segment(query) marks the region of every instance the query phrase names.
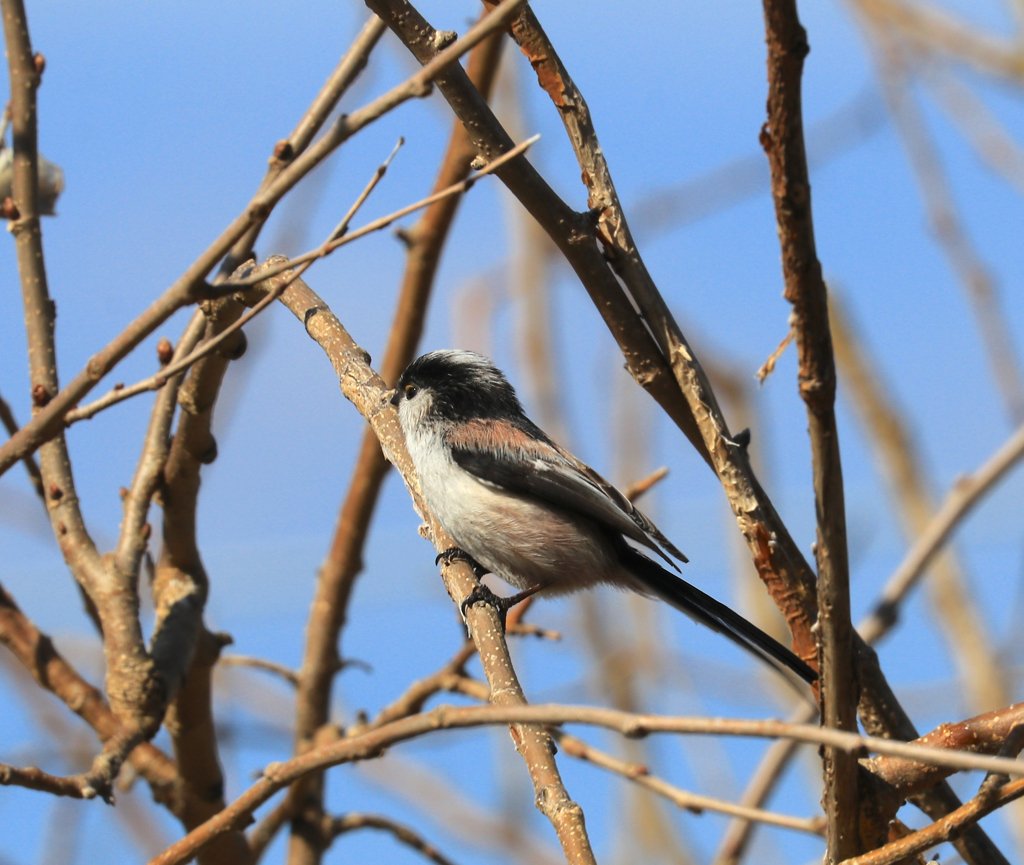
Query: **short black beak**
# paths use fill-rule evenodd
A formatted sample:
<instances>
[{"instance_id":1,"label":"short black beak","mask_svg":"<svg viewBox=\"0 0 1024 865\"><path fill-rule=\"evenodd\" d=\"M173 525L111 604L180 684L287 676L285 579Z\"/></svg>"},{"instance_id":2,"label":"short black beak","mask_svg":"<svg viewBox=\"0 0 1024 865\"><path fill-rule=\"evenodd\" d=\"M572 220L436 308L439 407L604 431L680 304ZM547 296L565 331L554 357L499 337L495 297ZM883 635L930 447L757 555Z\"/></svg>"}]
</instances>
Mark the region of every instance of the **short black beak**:
<instances>
[{"instance_id":1,"label":"short black beak","mask_svg":"<svg viewBox=\"0 0 1024 865\"><path fill-rule=\"evenodd\" d=\"M401 396L401 392L396 389L391 397L389 401L393 406L397 407L399 404Z\"/></svg>"}]
</instances>

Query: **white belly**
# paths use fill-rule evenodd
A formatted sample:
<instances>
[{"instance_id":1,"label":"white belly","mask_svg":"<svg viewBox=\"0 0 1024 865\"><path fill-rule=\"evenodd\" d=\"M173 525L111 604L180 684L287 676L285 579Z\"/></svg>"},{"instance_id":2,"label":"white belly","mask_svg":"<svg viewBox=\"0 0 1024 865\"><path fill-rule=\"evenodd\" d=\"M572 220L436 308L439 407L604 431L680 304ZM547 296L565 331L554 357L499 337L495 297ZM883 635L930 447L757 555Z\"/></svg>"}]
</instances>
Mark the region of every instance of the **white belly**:
<instances>
[{"instance_id":1,"label":"white belly","mask_svg":"<svg viewBox=\"0 0 1024 865\"><path fill-rule=\"evenodd\" d=\"M547 505L536 499L508 492L483 482L457 466L446 451L425 452L410 441L410 453L416 466L427 505L460 547L488 570L520 589L541 585L551 586L544 594L558 594L605 582L622 584L623 577L610 543L593 522Z\"/></svg>"}]
</instances>

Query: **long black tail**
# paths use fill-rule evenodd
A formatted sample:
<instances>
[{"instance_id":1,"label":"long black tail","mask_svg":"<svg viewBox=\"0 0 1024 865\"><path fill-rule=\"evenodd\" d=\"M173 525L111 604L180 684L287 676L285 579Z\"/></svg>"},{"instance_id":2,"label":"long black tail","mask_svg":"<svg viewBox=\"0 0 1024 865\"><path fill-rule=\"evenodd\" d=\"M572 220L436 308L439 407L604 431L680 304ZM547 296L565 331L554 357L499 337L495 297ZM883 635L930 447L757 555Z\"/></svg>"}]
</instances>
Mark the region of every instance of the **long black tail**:
<instances>
[{"instance_id":1,"label":"long black tail","mask_svg":"<svg viewBox=\"0 0 1024 865\"><path fill-rule=\"evenodd\" d=\"M623 543L620 553L622 564L653 593L697 621L722 634L777 669L788 668L809 684L817 680L817 673L794 653L728 607L666 570L631 547Z\"/></svg>"}]
</instances>

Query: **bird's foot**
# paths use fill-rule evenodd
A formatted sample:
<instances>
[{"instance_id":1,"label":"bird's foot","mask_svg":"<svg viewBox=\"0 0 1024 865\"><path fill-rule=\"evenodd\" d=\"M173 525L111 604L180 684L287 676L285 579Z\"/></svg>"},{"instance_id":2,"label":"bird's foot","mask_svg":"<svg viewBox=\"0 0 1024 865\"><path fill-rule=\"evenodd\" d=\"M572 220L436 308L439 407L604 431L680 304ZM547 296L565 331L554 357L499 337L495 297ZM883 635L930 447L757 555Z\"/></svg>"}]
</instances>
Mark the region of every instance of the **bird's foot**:
<instances>
[{"instance_id":1,"label":"bird's foot","mask_svg":"<svg viewBox=\"0 0 1024 865\"><path fill-rule=\"evenodd\" d=\"M507 613L510 609L543 589L544 585L538 585L509 597L499 597L483 583L478 583L473 590L464 600L460 606L460 611L465 622L467 610L475 604L481 602L489 605L497 611L503 631L505 630Z\"/></svg>"},{"instance_id":2,"label":"bird's foot","mask_svg":"<svg viewBox=\"0 0 1024 865\"><path fill-rule=\"evenodd\" d=\"M461 548L454 546L448 548L436 556L435 561L435 566L443 561L445 565L449 565L454 561L463 561L469 565L478 579L488 571Z\"/></svg>"}]
</instances>

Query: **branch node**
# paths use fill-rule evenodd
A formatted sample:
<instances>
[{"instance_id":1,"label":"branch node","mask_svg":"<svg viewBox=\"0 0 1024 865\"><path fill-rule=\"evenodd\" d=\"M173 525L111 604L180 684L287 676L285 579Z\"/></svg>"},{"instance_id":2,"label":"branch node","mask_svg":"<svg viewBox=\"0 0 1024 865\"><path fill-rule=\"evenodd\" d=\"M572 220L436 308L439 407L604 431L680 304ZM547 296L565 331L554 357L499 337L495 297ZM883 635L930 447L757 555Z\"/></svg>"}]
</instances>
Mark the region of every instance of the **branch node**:
<instances>
[{"instance_id":1,"label":"branch node","mask_svg":"<svg viewBox=\"0 0 1024 865\"><path fill-rule=\"evenodd\" d=\"M43 407L47 405L51 399L51 395L43 384L40 383L33 386L31 393L33 404L38 407Z\"/></svg>"},{"instance_id":2,"label":"branch node","mask_svg":"<svg viewBox=\"0 0 1024 865\"><path fill-rule=\"evenodd\" d=\"M170 340L166 337L162 337L157 344L156 351L159 363L163 366L167 365L173 358L174 347Z\"/></svg>"}]
</instances>

